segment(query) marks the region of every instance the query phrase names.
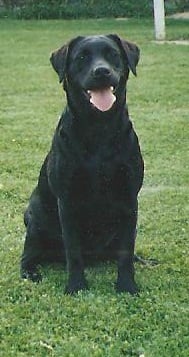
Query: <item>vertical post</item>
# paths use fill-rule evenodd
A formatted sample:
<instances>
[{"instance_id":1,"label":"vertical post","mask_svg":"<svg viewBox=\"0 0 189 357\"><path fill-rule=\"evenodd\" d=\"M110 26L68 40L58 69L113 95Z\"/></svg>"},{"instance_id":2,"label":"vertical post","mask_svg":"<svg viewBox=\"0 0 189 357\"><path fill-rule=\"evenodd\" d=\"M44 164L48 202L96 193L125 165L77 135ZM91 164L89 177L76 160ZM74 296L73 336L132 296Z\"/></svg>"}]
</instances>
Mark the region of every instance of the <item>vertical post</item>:
<instances>
[{"instance_id":1,"label":"vertical post","mask_svg":"<svg viewBox=\"0 0 189 357\"><path fill-rule=\"evenodd\" d=\"M165 15L164 0L154 0L154 16L155 32L155 36L156 40L164 40L165 38Z\"/></svg>"}]
</instances>

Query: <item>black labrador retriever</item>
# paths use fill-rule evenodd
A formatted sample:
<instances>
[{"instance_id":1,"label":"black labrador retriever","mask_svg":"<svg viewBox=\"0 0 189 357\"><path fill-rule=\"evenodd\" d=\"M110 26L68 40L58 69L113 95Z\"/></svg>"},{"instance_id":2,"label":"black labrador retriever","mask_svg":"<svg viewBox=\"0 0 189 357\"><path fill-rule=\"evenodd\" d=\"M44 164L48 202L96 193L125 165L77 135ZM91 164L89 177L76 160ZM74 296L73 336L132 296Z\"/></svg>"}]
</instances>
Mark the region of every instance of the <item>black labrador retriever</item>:
<instances>
[{"instance_id":1,"label":"black labrador retriever","mask_svg":"<svg viewBox=\"0 0 189 357\"><path fill-rule=\"evenodd\" d=\"M142 184L144 167L137 136L130 121L126 104L126 85L130 70L135 75L139 57L139 50L136 45L111 34L98 36L77 37L53 53L50 60L59 77L67 96L67 105L60 119L53 138L51 148L41 168L38 183L31 196L24 218L26 229L26 236L23 254L21 260L21 277L40 282L41 276L38 270L38 265L44 261L50 259L66 261L69 275L66 293L72 294L88 287L84 272L85 262L94 259L118 259L118 273L116 285L116 291L121 292L137 293L137 286L134 279L134 251L138 210L137 196Z\"/></svg>"}]
</instances>

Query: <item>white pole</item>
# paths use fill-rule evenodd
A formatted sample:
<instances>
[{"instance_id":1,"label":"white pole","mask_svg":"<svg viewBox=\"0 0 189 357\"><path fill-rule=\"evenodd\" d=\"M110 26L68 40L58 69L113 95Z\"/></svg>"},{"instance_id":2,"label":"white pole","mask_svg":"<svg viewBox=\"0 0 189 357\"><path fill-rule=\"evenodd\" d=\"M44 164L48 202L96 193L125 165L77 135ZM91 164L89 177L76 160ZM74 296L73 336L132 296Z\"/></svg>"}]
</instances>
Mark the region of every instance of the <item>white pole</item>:
<instances>
[{"instance_id":1,"label":"white pole","mask_svg":"<svg viewBox=\"0 0 189 357\"><path fill-rule=\"evenodd\" d=\"M164 40L165 38L165 15L164 0L154 0L154 14L155 32L155 36L156 40Z\"/></svg>"}]
</instances>

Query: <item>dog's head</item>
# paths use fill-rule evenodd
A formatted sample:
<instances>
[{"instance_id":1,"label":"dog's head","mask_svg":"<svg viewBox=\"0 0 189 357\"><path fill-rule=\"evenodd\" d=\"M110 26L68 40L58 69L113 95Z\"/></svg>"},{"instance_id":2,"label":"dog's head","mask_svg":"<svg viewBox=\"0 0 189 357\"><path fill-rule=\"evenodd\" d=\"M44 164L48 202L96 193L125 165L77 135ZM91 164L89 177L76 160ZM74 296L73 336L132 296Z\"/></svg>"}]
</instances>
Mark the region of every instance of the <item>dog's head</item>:
<instances>
[{"instance_id":1,"label":"dog's head","mask_svg":"<svg viewBox=\"0 0 189 357\"><path fill-rule=\"evenodd\" d=\"M57 73L60 81L63 85L68 97L68 102L72 107L80 105L88 111L105 112L109 111L125 99L125 95L126 83L130 69L136 76L136 69L139 59L139 48L134 44L125 40L121 39L116 35L99 36L77 37L59 49L53 52L50 59L53 67Z\"/></svg>"}]
</instances>

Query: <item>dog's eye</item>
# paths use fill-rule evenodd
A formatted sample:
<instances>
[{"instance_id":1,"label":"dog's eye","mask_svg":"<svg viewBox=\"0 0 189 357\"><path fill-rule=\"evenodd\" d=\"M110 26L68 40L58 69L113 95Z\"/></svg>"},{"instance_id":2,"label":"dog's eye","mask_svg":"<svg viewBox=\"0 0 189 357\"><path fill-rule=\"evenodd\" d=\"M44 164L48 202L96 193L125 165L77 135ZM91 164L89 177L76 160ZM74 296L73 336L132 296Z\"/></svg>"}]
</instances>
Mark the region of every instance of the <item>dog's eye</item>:
<instances>
[{"instance_id":1,"label":"dog's eye","mask_svg":"<svg viewBox=\"0 0 189 357\"><path fill-rule=\"evenodd\" d=\"M106 52L106 59L111 62L111 63L117 67L121 66L120 65L120 57L119 53L116 52L118 51L110 51L110 50Z\"/></svg>"},{"instance_id":2,"label":"dog's eye","mask_svg":"<svg viewBox=\"0 0 189 357\"><path fill-rule=\"evenodd\" d=\"M82 53L83 54L79 54L76 59L78 66L82 67L86 62L87 60L87 56L86 55Z\"/></svg>"},{"instance_id":3,"label":"dog's eye","mask_svg":"<svg viewBox=\"0 0 189 357\"><path fill-rule=\"evenodd\" d=\"M81 61L87 60L88 56L89 58L89 53L86 51L82 51L79 55L78 53L77 59Z\"/></svg>"},{"instance_id":4,"label":"dog's eye","mask_svg":"<svg viewBox=\"0 0 189 357\"><path fill-rule=\"evenodd\" d=\"M76 58L77 65L79 70L82 70L88 61L89 59L89 54L85 52L81 52L83 53L78 54Z\"/></svg>"},{"instance_id":5,"label":"dog's eye","mask_svg":"<svg viewBox=\"0 0 189 357\"><path fill-rule=\"evenodd\" d=\"M85 59L85 55L81 55L78 57L80 60L84 60Z\"/></svg>"}]
</instances>

